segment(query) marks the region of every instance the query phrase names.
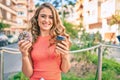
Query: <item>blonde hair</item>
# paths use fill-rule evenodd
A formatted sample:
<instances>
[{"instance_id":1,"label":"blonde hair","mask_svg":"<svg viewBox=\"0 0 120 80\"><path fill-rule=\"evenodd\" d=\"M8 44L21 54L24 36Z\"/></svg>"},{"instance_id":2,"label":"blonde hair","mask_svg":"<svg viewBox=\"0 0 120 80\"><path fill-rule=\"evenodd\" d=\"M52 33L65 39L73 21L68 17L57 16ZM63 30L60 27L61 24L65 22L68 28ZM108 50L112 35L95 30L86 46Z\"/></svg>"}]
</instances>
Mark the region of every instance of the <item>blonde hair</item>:
<instances>
[{"instance_id":1,"label":"blonde hair","mask_svg":"<svg viewBox=\"0 0 120 80\"><path fill-rule=\"evenodd\" d=\"M44 4L40 5L40 7L38 7L33 17L31 18L30 23L31 25L30 30L32 35L32 39L33 43L36 41L37 37L41 34L39 24L38 26L38 22L37 19L38 21L38 16L40 12L43 8L49 8L51 11L53 15L53 25L50 30L49 34L50 34L52 40L56 40L56 36L59 35L67 36L65 37L67 38L69 42L69 36L67 33L66 35L65 28L62 23L59 17L59 15L57 11L53 5L49 3L42 3Z\"/></svg>"}]
</instances>

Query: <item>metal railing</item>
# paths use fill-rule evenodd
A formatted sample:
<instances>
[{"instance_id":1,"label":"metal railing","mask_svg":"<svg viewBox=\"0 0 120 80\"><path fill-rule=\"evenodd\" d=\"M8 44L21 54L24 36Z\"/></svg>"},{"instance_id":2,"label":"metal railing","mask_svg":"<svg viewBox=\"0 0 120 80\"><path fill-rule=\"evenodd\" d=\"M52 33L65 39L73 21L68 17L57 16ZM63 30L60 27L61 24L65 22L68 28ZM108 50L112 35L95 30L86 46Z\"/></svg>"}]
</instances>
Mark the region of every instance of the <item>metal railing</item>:
<instances>
[{"instance_id":1,"label":"metal railing","mask_svg":"<svg viewBox=\"0 0 120 80\"><path fill-rule=\"evenodd\" d=\"M98 55L98 60L97 71L98 69L97 77L98 75L97 80L102 80L102 59L103 47L116 48L120 49L120 47L111 45L100 44L89 48L79 50L71 51L70 52L71 54L74 53L82 52L90 50L98 49L98 53L97 51ZM4 62L3 58L4 52L7 52L13 54L20 54L19 50L18 49L8 48L4 47L0 47L0 65L1 63L0 70L0 80L3 80L4 74L4 72L3 69L4 71L4 67L3 64L4 66Z\"/></svg>"},{"instance_id":2,"label":"metal railing","mask_svg":"<svg viewBox=\"0 0 120 80\"><path fill-rule=\"evenodd\" d=\"M4 47L0 47L0 80L4 80L4 58L3 60L4 52L6 52L12 54L20 54L20 51L17 49L10 48Z\"/></svg>"}]
</instances>

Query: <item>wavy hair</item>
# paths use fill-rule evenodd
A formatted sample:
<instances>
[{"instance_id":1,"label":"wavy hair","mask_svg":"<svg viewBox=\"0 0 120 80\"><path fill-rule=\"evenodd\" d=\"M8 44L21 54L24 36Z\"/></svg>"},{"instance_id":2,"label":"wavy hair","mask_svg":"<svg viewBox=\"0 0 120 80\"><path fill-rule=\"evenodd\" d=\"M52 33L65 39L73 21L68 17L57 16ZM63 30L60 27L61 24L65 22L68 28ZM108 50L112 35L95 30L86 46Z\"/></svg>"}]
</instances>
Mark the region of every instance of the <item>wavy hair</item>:
<instances>
[{"instance_id":1,"label":"wavy hair","mask_svg":"<svg viewBox=\"0 0 120 80\"><path fill-rule=\"evenodd\" d=\"M32 39L33 43L34 43L39 35L41 35L40 28L38 24L38 20L37 22L38 16L40 12L43 8L49 8L51 11L53 15L53 26L51 28L49 33L51 37L51 40L54 40L56 43L56 37L57 35L61 35L66 36L66 37L70 43L69 36L67 33L66 35L65 28L62 23L59 17L59 15L57 11L53 5L49 3L44 3L38 7L33 17L31 18L30 23L31 25L30 30L32 35Z\"/></svg>"}]
</instances>

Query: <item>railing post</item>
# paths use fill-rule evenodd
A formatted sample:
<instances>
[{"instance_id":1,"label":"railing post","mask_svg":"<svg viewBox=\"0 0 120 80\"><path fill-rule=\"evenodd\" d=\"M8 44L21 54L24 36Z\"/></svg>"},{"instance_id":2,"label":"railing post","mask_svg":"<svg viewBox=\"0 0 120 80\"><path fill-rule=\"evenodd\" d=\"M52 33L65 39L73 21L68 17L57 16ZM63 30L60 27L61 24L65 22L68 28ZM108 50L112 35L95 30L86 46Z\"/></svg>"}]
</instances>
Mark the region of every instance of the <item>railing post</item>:
<instances>
[{"instance_id":1,"label":"railing post","mask_svg":"<svg viewBox=\"0 0 120 80\"><path fill-rule=\"evenodd\" d=\"M2 80L2 72L1 69L2 71L1 66L2 66L1 63L1 48L0 50L0 80Z\"/></svg>"},{"instance_id":2,"label":"railing post","mask_svg":"<svg viewBox=\"0 0 120 80\"><path fill-rule=\"evenodd\" d=\"M3 80L4 76L3 77L4 72L4 68L2 67L4 67L3 60L3 56L4 58L3 54L3 50L0 50L0 80Z\"/></svg>"},{"instance_id":3,"label":"railing post","mask_svg":"<svg viewBox=\"0 0 120 80\"><path fill-rule=\"evenodd\" d=\"M100 44L100 47L98 49L98 79L96 80L102 80L102 46Z\"/></svg>"}]
</instances>

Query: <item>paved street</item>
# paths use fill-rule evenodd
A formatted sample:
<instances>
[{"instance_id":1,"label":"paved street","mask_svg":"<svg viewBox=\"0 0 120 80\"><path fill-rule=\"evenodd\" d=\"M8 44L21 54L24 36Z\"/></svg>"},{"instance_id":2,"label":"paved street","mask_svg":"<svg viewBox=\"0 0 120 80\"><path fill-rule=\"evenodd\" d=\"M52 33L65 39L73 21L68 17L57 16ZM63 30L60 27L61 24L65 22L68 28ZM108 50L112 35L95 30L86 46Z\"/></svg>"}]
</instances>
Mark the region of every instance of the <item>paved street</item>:
<instances>
[{"instance_id":1,"label":"paved street","mask_svg":"<svg viewBox=\"0 0 120 80\"><path fill-rule=\"evenodd\" d=\"M4 80L8 80L8 76L9 77L11 73L15 73L16 72L21 71L21 54L14 54L6 53L5 51L4 56ZM7 46L5 47L17 49L18 48L17 44L14 44L10 45Z\"/></svg>"},{"instance_id":2,"label":"paved street","mask_svg":"<svg viewBox=\"0 0 120 80\"><path fill-rule=\"evenodd\" d=\"M2 77L1 74L1 61L2 63L1 58L1 53L0 55L0 79Z\"/></svg>"},{"instance_id":3,"label":"paved street","mask_svg":"<svg viewBox=\"0 0 120 80\"><path fill-rule=\"evenodd\" d=\"M109 50L108 57L111 58L115 59L116 61L120 62L120 49L118 48L110 48ZM119 47L118 44L117 46Z\"/></svg>"}]
</instances>

